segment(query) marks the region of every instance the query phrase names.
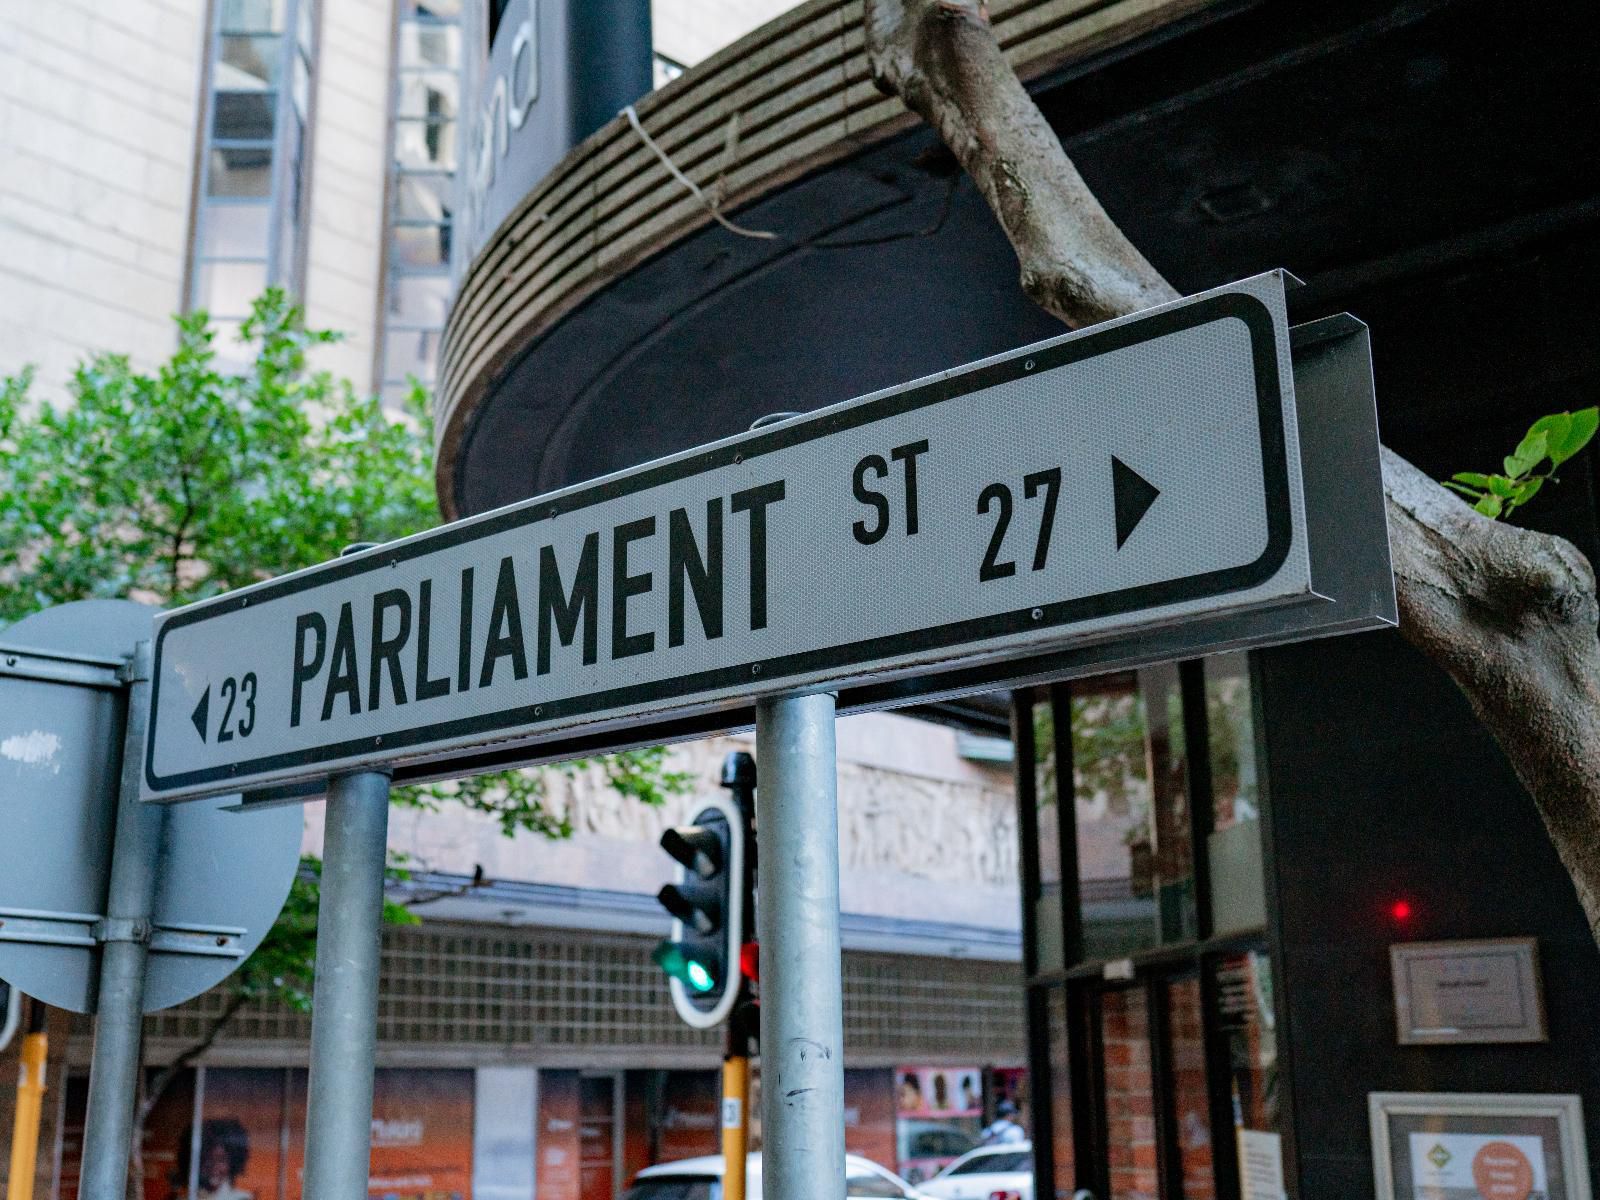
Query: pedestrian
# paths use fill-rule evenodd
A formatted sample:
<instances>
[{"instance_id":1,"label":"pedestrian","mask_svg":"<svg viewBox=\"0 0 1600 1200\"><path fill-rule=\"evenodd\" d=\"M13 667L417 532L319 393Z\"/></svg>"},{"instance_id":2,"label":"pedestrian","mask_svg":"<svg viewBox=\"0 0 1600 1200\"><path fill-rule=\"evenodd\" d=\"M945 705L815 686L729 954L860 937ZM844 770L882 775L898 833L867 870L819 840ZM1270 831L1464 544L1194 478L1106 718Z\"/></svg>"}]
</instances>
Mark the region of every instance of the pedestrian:
<instances>
[{"instance_id":1,"label":"pedestrian","mask_svg":"<svg viewBox=\"0 0 1600 1200\"><path fill-rule=\"evenodd\" d=\"M1014 1119L1018 1112L1016 1104L1008 1098L1002 1098L996 1106L997 1119L985 1128L980 1135L982 1145L998 1145L1020 1143L1026 1140L1026 1133Z\"/></svg>"}]
</instances>

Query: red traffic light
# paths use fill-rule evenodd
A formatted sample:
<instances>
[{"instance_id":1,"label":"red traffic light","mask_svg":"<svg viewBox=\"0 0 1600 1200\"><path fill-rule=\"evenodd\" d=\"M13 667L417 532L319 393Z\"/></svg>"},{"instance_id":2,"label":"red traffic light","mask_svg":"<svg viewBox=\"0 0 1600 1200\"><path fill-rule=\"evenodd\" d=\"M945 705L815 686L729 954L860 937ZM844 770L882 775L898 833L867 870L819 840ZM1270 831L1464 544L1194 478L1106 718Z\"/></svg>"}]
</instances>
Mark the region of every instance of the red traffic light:
<instances>
[{"instance_id":1,"label":"red traffic light","mask_svg":"<svg viewBox=\"0 0 1600 1200\"><path fill-rule=\"evenodd\" d=\"M746 942L741 945L739 955L739 967L742 975L753 982L759 982L759 948L757 942Z\"/></svg>"}]
</instances>

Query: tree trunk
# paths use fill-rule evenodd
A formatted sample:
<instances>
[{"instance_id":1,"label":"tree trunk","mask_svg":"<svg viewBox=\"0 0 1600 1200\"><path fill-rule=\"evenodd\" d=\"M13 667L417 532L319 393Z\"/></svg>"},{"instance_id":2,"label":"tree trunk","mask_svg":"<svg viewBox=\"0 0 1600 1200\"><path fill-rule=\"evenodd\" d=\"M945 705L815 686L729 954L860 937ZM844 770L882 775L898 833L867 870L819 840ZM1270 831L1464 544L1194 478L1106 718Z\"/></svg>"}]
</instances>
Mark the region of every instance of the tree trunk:
<instances>
[{"instance_id":1,"label":"tree trunk","mask_svg":"<svg viewBox=\"0 0 1600 1200\"><path fill-rule=\"evenodd\" d=\"M1386 447L1383 472L1402 634L1453 677L1534 800L1576 888L1594 935L1600 943L1600 644L1594 572L1582 554L1566 540L1490 521ZM869 59L877 86L901 99L936 130L984 195L1018 256L1023 289L1042 307L1076 329L1173 299L1177 293L1118 229L1088 187L1006 60L978 0L864 0L864 19Z\"/></svg>"}]
</instances>

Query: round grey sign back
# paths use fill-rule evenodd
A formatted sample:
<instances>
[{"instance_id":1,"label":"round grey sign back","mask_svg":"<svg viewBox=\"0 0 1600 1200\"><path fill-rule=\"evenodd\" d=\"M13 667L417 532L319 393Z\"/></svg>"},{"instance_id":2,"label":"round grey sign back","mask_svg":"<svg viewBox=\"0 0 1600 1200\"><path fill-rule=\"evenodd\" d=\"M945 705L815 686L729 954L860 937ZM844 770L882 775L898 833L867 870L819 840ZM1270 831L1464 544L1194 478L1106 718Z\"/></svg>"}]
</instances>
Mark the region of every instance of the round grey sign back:
<instances>
[{"instance_id":1,"label":"round grey sign back","mask_svg":"<svg viewBox=\"0 0 1600 1200\"><path fill-rule=\"evenodd\" d=\"M126 659L138 641L149 638L155 609L126 600L91 600L55 606L0 630L0 645L61 656L64 670L53 672L0 671L0 978L50 1005L86 1014L94 1009L98 948L86 934L104 913L121 759L126 690L93 683L95 661ZM229 795L169 806L160 860L144 1009L153 1012L197 996L230 975L262 941L280 911L298 864L303 819L298 805L242 813L227 811L240 797ZM72 679L73 658L85 660L80 682Z\"/></svg>"}]
</instances>

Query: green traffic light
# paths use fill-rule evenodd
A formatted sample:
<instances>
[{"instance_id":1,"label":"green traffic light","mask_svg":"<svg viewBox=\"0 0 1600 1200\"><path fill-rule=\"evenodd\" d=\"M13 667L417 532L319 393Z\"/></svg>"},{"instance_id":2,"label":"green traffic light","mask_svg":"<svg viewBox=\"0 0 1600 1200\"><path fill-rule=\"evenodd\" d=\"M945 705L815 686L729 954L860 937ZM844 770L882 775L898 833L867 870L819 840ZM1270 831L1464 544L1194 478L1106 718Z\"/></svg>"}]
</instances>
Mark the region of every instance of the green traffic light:
<instances>
[{"instance_id":1,"label":"green traffic light","mask_svg":"<svg viewBox=\"0 0 1600 1200\"><path fill-rule=\"evenodd\" d=\"M703 993L711 991L714 986L714 980L709 970L702 964L694 960L688 960L685 976L689 985L697 991Z\"/></svg>"},{"instance_id":2,"label":"green traffic light","mask_svg":"<svg viewBox=\"0 0 1600 1200\"><path fill-rule=\"evenodd\" d=\"M680 944L669 941L661 941L652 953L652 959L669 976L678 979L698 993L707 993L715 989L716 983L712 970L703 963L685 955Z\"/></svg>"}]
</instances>

